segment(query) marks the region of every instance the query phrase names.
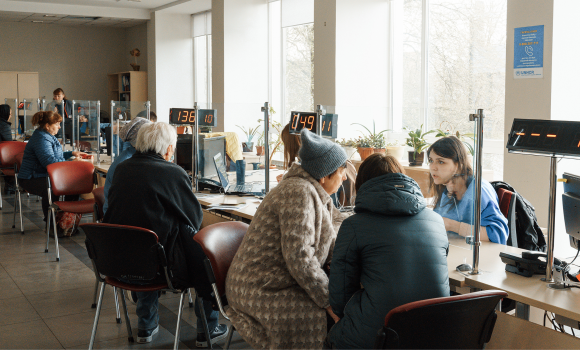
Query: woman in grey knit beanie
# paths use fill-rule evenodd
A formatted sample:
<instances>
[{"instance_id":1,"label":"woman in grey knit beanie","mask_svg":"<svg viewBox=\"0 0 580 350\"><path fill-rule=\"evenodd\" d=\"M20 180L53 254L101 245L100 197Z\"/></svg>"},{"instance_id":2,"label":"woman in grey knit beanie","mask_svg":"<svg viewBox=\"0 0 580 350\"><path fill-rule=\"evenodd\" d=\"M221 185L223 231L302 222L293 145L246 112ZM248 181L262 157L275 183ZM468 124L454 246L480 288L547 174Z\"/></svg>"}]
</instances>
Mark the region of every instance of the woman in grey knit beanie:
<instances>
[{"instance_id":1,"label":"woman in grey knit beanie","mask_svg":"<svg viewBox=\"0 0 580 350\"><path fill-rule=\"evenodd\" d=\"M339 320L329 307L328 278L323 268L330 261L336 235L344 217L333 205L330 195L338 190L345 177L347 156L343 149L334 143L303 129L301 136L300 164L294 163L282 181L265 198L257 210L249 228L228 272L226 283L226 294L230 308L227 313L236 329L252 348L287 349L321 349L327 332L327 314L333 323Z\"/></svg>"}]
</instances>

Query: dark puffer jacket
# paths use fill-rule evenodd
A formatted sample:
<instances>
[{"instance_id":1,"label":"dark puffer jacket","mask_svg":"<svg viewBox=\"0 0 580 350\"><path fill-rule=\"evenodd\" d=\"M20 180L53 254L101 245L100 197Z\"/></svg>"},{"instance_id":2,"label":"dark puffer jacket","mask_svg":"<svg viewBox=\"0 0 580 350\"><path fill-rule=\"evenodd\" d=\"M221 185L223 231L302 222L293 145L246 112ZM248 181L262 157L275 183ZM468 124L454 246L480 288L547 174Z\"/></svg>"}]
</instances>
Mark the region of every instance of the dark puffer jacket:
<instances>
[{"instance_id":1,"label":"dark puffer jacket","mask_svg":"<svg viewBox=\"0 0 580 350\"><path fill-rule=\"evenodd\" d=\"M408 176L401 174L387 174L368 181L362 185L356 197L355 214L343 222L336 240L330 272L329 292L332 309L341 319L330 331L328 339L334 347L341 349L361 348L366 349L372 348L377 332L383 324L385 316L391 309L406 303L431 298L449 296L447 257L449 244L443 220L438 214L426 208L426 202L417 183Z\"/></svg>"}]
</instances>

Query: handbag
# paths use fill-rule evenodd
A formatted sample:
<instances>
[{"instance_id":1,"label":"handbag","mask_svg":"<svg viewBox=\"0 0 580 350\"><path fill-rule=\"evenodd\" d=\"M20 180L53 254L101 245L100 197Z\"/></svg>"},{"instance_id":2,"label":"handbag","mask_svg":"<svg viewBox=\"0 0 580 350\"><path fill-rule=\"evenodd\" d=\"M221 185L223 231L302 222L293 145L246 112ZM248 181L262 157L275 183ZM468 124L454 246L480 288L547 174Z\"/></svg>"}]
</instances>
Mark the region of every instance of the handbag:
<instances>
[{"instance_id":1,"label":"handbag","mask_svg":"<svg viewBox=\"0 0 580 350\"><path fill-rule=\"evenodd\" d=\"M82 217L82 214L78 214L67 212L61 212L60 218L57 218L58 226L61 230L63 236L68 237L72 236L74 232L78 226Z\"/></svg>"}]
</instances>

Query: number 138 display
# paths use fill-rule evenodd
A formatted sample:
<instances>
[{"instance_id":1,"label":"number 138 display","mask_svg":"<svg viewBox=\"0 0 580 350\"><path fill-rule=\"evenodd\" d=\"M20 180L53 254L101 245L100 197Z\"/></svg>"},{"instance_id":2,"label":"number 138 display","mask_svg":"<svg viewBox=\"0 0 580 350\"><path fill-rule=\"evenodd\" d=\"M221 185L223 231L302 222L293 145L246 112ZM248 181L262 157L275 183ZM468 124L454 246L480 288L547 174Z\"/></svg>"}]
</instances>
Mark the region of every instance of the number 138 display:
<instances>
[{"instance_id":1,"label":"number 138 display","mask_svg":"<svg viewBox=\"0 0 580 350\"><path fill-rule=\"evenodd\" d=\"M303 128L315 133L317 133L318 126L317 119L317 113L311 112L291 112L290 127L290 134L299 134ZM339 117L335 114L327 114L322 116L321 125L321 135L326 137L335 138L337 137L337 119Z\"/></svg>"},{"instance_id":2,"label":"number 138 display","mask_svg":"<svg viewBox=\"0 0 580 350\"><path fill-rule=\"evenodd\" d=\"M170 108L170 123L172 124L193 125L195 122L195 109L188 109ZM204 126L217 127L217 110L213 109L198 109L199 118L198 125L200 126Z\"/></svg>"}]
</instances>

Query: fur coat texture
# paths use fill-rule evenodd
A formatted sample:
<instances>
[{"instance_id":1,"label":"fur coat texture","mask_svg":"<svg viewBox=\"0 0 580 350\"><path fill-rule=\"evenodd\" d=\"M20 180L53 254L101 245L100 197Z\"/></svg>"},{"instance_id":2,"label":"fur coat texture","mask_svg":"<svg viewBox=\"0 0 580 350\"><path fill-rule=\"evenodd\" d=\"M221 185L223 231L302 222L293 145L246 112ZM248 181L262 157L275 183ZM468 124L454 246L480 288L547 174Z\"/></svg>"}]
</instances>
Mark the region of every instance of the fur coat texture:
<instances>
[{"instance_id":1,"label":"fur coat texture","mask_svg":"<svg viewBox=\"0 0 580 350\"><path fill-rule=\"evenodd\" d=\"M337 232L344 217L333 205L330 197L319 183L298 164L293 165L282 181L269 193L259 207L229 270L226 281L226 294L229 305L227 313L240 335L255 349L321 349L327 332L326 309L329 305L328 278L322 267L330 261Z\"/></svg>"}]
</instances>

